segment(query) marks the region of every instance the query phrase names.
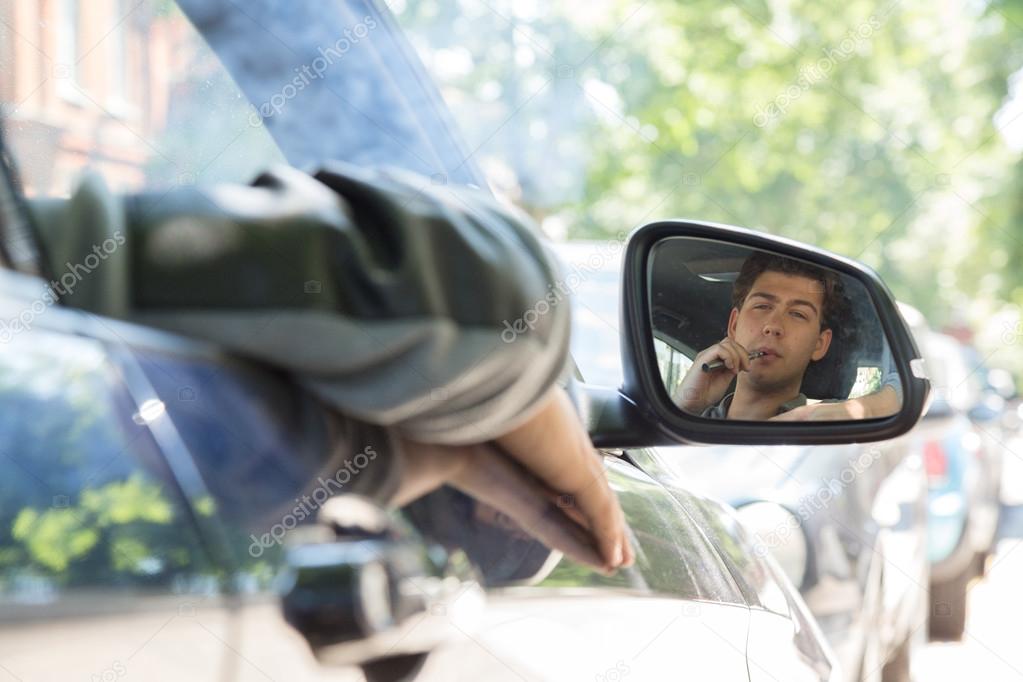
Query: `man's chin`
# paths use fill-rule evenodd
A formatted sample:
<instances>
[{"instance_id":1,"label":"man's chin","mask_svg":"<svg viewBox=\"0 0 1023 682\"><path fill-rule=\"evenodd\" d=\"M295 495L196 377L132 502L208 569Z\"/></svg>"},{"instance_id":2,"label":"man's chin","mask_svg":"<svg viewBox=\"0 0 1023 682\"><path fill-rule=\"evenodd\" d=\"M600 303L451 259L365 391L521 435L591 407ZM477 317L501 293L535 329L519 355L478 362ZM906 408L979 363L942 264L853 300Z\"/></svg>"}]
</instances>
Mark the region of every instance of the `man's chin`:
<instances>
[{"instance_id":1,"label":"man's chin","mask_svg":"<svg viewBox=\"0 0 1023 682\"><path fill-rule=\"evenodd\" d=\"M796 382L796 378L791 375L778 372L775 368L758 368L750 371L747 376L747 381L750 387L762 393L773 393L784 390L792 386Z\"/></svg>"}]
</instances>

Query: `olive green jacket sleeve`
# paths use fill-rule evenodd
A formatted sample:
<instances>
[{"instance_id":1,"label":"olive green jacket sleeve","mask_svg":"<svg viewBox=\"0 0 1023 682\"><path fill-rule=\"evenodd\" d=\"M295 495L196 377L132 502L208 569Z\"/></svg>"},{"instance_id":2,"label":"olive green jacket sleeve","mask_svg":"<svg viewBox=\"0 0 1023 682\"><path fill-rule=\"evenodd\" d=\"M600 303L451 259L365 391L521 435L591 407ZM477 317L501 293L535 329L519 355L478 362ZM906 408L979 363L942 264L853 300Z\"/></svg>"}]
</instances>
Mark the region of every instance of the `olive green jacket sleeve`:
<instances>
[{"instance_id":1,"label":"olive green jacket sleeve","mask_svg":"<svg viewBox=\"0 0 1023 682\"><path fill-rule=\"evenodd\" d=\"M69 200L34 201L32 209L63 304L213 342L232 352L286 369L324 401L354 420L387 427L409 438L445 444L482 443L519 424L563 371L569 337L569 311L553 293L559 275L553 259L525 218L478 191L438 186L409 173L367 171L337 164L310 176L285 166L264 174L249 186L232 185L115 197L95 177L87 178Z\"/></svg>"}]
</instances>

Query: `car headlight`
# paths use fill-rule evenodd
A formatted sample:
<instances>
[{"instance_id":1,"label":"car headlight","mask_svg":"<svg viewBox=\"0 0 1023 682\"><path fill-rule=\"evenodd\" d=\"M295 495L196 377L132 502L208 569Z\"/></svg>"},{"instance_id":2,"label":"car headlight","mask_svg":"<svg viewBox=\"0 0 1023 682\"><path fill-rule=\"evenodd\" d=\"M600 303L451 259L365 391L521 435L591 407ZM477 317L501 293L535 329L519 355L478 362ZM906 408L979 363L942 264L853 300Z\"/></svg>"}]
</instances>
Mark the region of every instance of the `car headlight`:
<instances>
[{"instance_id":1,"label":"car headlight","mask_svg":"<svg viewBox=\"0 0 1023 682\"><path fill-rule=\"evenodd\" d=\"M784 507L773 502L754 502L737 509L738 516L744 527L757 537L758 549L769 552L795 586L799 588L802 584L805 575L808 549L806 540L798 518Z\"/></svg>"}]
</instances>

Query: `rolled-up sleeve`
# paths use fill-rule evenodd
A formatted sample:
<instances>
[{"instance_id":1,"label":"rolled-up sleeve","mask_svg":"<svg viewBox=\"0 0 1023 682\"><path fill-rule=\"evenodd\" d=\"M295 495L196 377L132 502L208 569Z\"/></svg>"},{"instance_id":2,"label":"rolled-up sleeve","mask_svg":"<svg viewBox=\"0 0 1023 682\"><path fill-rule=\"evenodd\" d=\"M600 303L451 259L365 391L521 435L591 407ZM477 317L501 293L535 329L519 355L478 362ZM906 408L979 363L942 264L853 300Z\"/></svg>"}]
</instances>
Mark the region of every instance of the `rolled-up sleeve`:
<instances>
[{"instance_id":1,"label":"rolled-up sleeve","mask_svg":"<svg viewBox=\"0 0 1023 682\"><path fill-rule=\"evenodd\" d=\"M408 438L444 444L482 443L518 425L563 372L570 329L568 304L559 305L557 266L525 216L501 205L482 192L433 184L432 180L398 172L371 172L338 164L311 176L289 168L274 169L247 186L176 189L170 193L112 197L93 179L68 201L41 206L43 233L55 274L81 260L117 228L119 248L90 278L91 282L62 297L67 304L213 342L232 352L285 369L320 398L349 417L392 428Z\"/></svg>"}]
</instances>

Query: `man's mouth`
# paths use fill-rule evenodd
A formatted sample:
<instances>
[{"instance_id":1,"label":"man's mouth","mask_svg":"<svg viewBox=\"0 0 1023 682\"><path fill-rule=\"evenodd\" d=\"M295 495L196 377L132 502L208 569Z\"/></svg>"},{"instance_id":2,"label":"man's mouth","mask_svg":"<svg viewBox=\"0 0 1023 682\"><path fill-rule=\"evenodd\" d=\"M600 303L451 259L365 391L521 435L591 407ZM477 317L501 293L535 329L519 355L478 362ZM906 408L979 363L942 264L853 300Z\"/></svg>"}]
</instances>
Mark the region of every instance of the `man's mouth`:
<instances>
[{"instance_id":1,"label":"man's mouth","mask_svg":"<svg viewBox=\"0 0 1023 682\"><path fill-rule=\"evenodd\" d=\"M780 353L773 349L765 347L761 347L754 350L754 352L761 354L761 358L768 359L774 357L781 357Z\"/></svg>"}]
</instances>

